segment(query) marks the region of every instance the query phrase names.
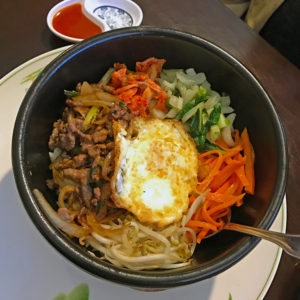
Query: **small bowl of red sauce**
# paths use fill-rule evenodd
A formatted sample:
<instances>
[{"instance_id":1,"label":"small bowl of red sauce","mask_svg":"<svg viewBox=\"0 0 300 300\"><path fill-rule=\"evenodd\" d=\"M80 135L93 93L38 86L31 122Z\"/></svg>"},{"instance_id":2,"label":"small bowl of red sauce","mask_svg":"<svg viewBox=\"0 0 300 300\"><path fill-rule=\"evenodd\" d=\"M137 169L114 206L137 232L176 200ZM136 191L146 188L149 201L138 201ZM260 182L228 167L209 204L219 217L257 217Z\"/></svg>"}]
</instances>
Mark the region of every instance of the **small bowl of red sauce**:
<instances>
[{"instance_id":1,"label":"small bowl of red sauce","mask_svg":"<svg viewBox=\"0 0 300 300\"><path fill-rule=\"evenodd\" d=\"M85 39L109 30L126 27L137 26L141 24L143 16L142 10L140 8L136 3L130 0L65 0L55 5L49 12L47 16L47 24L49 28L56 36L73 43L77 43Z\"/></svg>"}]
</instances>

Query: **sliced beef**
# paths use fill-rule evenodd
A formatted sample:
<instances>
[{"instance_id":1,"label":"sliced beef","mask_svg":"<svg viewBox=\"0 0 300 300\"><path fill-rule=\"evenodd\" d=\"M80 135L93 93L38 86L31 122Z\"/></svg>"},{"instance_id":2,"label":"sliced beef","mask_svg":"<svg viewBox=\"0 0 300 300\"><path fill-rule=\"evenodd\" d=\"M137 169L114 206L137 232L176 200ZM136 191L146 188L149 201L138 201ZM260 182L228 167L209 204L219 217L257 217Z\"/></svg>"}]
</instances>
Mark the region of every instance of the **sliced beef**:
<instances>
[{"instance_id":1,"label":"sliced beef","mask_svg":"<svg viewBox=\"0 0 300 300\"><path fill-rule=\"evenodd\" d=\"M92 138L95 143L99 143L103 142L107 139L109 132L107 129L102 127L103 126L98 126L92 135Z\"/></svg>"},{"instance_id":2,"label":"sliced beef","mask_svg":"<svg viewBox=\"0 0 300 300\"><path fill-rule=\"evenodd\" d=\"M86 153L91 157L95 158L98 156L103 156L108 154L113 147L114 143L112 142L105 144L93 144L95 145L89 144L82 144L82 151Z\"/></svg>"},{"instance_id":3,"label":"sliced beef","mask_svg":"<svg viewBox=\"0 0 300 300\"><path fill-rule=\"evenodd\" d=\"M68 130L76 137L78 137L81 143L92 143L92 135L85 133L83 129L83 120L78 118L73 118L68 121L67 126Z\"/></svg>"},{"instance_id":4,"label":"sliced beef","mask_svg":"<svg viewBox=\"0 0 300 300\"><path fill-rule=\"evenodd\" d=\"M112 118L115 120L125 120L127 121L131 120L132 116L132 115L128 110L126 106L118 105L120 104L116 104L112 107L111 112Z\"/></svg>"},{"instance_id":5,"label":"sliced beef","mask_svg":"<svg viewBox=\"0 0 300 300\"><path fill-rule=\"evenodd\" d=\"M76 138L74 134L75 133L70 132L65 124L61 119L53 124L53 130L48 143L49 147L52 151L56 148L59 148L68 151L72 150L75 146L76 142Z\"/></svg>"},{"instance_id":6,"label":"sliced beef","mask_svg":"<svg viewBox=\"0 0 300 300\"><path fill-rule=\"evenodd\" d=\"M73 162L73 168L78 168L76 169L84 167L86 165L88 156L85 154L81 154L74 156L72 160Z\"/></svg>"},{"instance_id":7,"label":"sliced beef","mask_svg":"<svg viewBox=\"0 0 300 300\"><path fill-rule=\"evenodd\" d=\"M88 181L90 170L89 168L84 169L80 169L68 168L66 169L64 169L63 172L64 176L69 178L78 183L85 185L89 182Z\"/></svg>"}]
</instances>

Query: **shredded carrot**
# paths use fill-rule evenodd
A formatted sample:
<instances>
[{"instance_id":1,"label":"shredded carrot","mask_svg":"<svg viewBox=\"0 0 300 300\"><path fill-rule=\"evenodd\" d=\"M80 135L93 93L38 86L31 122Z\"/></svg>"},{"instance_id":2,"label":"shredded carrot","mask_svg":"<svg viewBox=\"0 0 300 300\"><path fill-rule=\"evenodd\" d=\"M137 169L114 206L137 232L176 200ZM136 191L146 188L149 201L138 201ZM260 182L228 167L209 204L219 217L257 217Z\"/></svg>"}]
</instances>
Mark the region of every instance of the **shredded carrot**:
<instances>
[{"instance_id":1,"label":"shredded carrot","mask_svg":"<svg viewBox=\"0 0 300 300\"><path fill-rule=\"evenodd\" d=\"M194 200L200 195L196 194L194 194L189 197L189 201L190 205L194 202Z\"/></svg>"},{"instance_id":2,"label":"shredded carrot","mask_svg":"<svg viewBox=\"0 0 300 300\"><path fill-rule=\"evenodd\" d=\"M211 230L213 231L217 231L217 227L213 225L206 222L190 220L187 224L187 226L194 227L206 228Z\"/></svg>"},{"instance_id":3,"label":"shredded carrot","mask_svg":"<svg viewBox=\"0 0 300 300\"><path fill-rule=\"evenodd\" d=\"M199 166L197 192L202 193L209 190L203 204L194 214L186 226L190 227L196 234L198 244L209 234L217 231L223 228L225 218L231 214L231 208L233 205L238 206L242 206L245 193L254 194L254 154L246 128L240 137L239 131L235 130L233 134L235 146L230 149L221 139L217 140L216 144L223 148L226 152L224 153L218 150L214 150L202 153L198 156L199 162ZM189 197L190 206L197 197L196 194Z\"/></svg>"},{"instance_id":4,"label":"shredded carrot","mask_svg":"<svg viewBox=\"0 0 300 300\"><path fill-rule=\"evenodd\" d=\"M215 143L216 145L227 151L227 150L231 150L230 149L226 143L220 138L216 140Z\"/></svg>"},{"instance_id":5,"label":"shredded carrot","mask_svg":"<svg viewBox=\"0 0 300 300\"><path fill-rule=\"evenodd\" d=\"M220 193L222 194L228 191L229 188L232 184L232 180L230 177L230 179L226 181L223 185L216 190L216 193Z\"/></svg>"},{"instance_id":6,"label":"shredded carrot","mask_svg":"<svg viewBox=\"0 0 300 300\"><path fill-rule=\"evenodd\" d=\"M218 159L216 163L209 174L208 175L203 181L199 183L197 189L199 193L203 193L206 190L216 174L218 173L223 161L223 157L221 151L217 150L213 150L200 154L200 159L208 156L217 154L218 155Z\"/></svg>"},{"instance_id":7,"label":"shredded carrot","mask_svg":"<svg viewBox=\"0 0 300 300\"><path fill-rule=\"evenodd\" d=\"M226 165L212 181L210 185L210 188L214 191L217 189L228 180L233 173L241 166L242 166L242 162L236 161L232 161L230 164Z\"/></svg>"},{"instance_id":8,"label":"shredded carrot","mask_svg":"<svg viewBox=\"0 0 300 300\"><path fill-rule=\"evenodd\" d=\"M253 196L254 192L255 185L254 178L254 153L252 145L251 145L247 129L245 128L242 133L241 135L241 139L243 144L244 149L244 153L246 157L245 169L245 173L249 183L249 185L245 186L245 191Z\"/></svg>"}]
</instances>

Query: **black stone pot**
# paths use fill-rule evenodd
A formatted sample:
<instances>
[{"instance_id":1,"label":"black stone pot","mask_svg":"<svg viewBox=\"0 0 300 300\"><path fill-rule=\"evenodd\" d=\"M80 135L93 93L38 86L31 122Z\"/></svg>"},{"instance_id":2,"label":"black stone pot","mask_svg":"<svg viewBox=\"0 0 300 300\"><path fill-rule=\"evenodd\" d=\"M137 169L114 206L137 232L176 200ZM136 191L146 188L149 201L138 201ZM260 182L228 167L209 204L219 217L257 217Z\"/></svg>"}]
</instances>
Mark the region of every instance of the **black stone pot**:
<instances>
[{"instance_id":1,"label":"black stone pot","mask_svg":"<svg viewBox=\"0 0 300 300\"><path fill-rule=\"evenodd\" d=\"M17 186L24 205L30 217L41 233L58 251L75 264L93 275L118 283L141 289L164 289L192 283L211 277L225 270L240 260L258 243L259 239L232 232L222 232L209 239L204 240L194 253L193 262L190 266L175 270L133 271L117 267L107 262L98 260L90 255L75 241L71 239L58 229L50 222L32 194L32 189L37 188L43 192L51 205L56 208L57 195L46 188L45 180L51 177L48 167L49 163L47 142L51 132L53 122L61 116L65 103L64 89L73 90L79 81L97 82L108 68L115 62L125 63L133 70L136 61L140 61L152 56L166 59L165 68L185 68L194 67L196 71L205 73L214 90L228 93L231 97L237 116L234 126L241 130L247 126L255 152L256 190L254 197L247 196L242 207L233 209L232 216L233 221L262 228L269 228L277 214L284 196L287 176L287 151L284 130L269 97L255 77L239 62L223 50L208 41L193 35L172 30L147 27L138 27L107 32L86 40L74 46L50 63L31 86L22 103L15 124L12 147L13 169Z\"/></svg>"}]
</instances>

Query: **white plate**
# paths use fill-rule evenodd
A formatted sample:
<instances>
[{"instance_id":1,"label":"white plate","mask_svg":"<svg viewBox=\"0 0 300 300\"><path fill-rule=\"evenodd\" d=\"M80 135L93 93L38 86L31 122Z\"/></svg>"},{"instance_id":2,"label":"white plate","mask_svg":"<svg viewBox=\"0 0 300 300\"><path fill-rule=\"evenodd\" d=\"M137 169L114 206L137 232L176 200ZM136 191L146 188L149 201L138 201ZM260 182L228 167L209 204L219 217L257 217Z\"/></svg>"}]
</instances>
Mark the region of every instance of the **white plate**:
<instances>
[{"instance_id":1,"label":"white plate","mask_svg":"<svg viewBox=\"0 0 300 300\"><path fill-rule=\"evenodd\" d=\"M68 48L64 47L41 55L27 62L14 70L0 80L0 155L1 159L0 180L0 197L1 201L0 220L0 234L1 238L0 255L0 273L1 299L26 299L37 300L52 299L60 292L68 293L76 286L82 283L87 283L90 290L90 300L99 299L111 300L115 299L128 300L142 299L147 300L153 299L166 300L184 299L211 300L228 300L231 293L232 300L246 300L263 299L275 275L281 256L281 249L267 241L262 241L243 259L231 268L215 277L192 285L154 293L147 293L114 284L92 276L78 268L63 257L43 238L29 218L18 195L13 176L11 161L11 139L15 118L20 104L31 82L44 67L59 54ZM285 232L286 222L286 199L283 204L271 228L273 231Z\"/></svg>"}]
</instances>

